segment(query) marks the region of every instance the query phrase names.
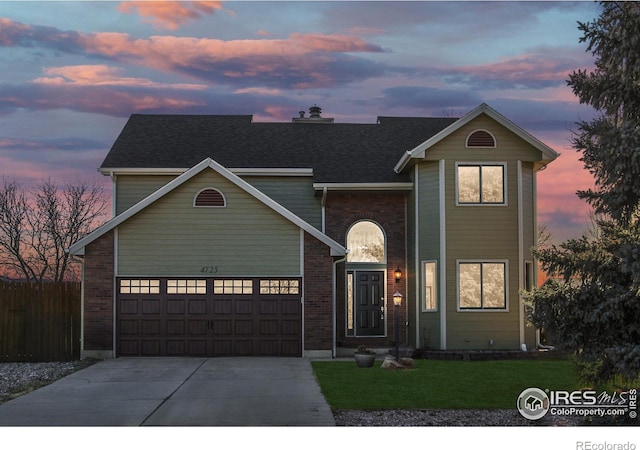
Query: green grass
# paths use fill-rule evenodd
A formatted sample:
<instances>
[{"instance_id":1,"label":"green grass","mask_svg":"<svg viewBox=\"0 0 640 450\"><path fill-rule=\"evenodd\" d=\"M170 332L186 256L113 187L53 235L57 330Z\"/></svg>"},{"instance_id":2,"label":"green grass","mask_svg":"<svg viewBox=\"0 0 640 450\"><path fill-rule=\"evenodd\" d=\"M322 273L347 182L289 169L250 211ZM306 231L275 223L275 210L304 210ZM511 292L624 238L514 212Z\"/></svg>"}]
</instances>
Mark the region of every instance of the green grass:
<instances>
[{"instance_id":1,"label":"green grass","mask_svg":"<svg viewBox=\"0 0 640 450\"><path fill-rule=\"evenodd\" d=\"M469 362L457 361L417 360L415 370L396 371L379 369L381 362L377 361L373 368L367 369L357 368L354 361L314 361L312 365L326 399L333 409L370 410L399 409L504 409L515 408L517 397L525 388L534 387L544 389L572 391L581 387L573 363L567 360L510 360Z\"/></svg>"}]
</instances>

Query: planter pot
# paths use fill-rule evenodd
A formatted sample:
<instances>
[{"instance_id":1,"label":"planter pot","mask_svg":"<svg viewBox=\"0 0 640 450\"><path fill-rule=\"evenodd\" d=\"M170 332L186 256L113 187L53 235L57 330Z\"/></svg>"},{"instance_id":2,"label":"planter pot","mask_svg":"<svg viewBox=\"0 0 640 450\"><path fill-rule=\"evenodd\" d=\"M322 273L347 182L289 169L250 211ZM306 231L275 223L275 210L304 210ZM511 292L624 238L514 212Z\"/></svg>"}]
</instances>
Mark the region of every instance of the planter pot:
<instances>
[{"instance_id":1,"label":"planter pot","mask_svg":"<svg viewBox=\"0 0 640 450\"><path fill-rule=\"evenodd\" d=\"M354 355L355 361L358 367L363 368L369 368L373 366L376 356L376 354L364 354L354 353Z\"/></svg>"}]
</instances>

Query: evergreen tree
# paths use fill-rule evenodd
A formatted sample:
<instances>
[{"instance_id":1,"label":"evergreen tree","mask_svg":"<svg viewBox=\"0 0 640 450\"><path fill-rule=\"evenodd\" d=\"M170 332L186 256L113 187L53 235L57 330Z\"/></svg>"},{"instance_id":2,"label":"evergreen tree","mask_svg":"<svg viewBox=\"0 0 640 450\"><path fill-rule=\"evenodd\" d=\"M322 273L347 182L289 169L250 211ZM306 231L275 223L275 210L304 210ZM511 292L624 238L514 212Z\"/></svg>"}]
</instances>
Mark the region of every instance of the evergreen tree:
<instances>
[{"instance_id":1,"label":"evergreen tree","mask_svg":"<svg viewBox=\"0 0 640 450\"><path fill-rule=\"evenodd\" d=\"M571 74L568 83L582 103L591 105L600 114L592 120L579 122L573 142L574 148L582 153L581 162L595 177L595 189L578 192L578 196L593 206L598 216L605 218L598 222L599 232L536 251L544 270L559 277L526 296L532 307L532 320L536 326L544 328L558 347L576 352L583 376L591 381L604 382L620 376L628 381L637 380L640 375L640 129L640 2L603 2L600 17L589 23L578 23L583 36L579 41L586 42L595 59L594 71L579 70Z\"/></svg>"}]
</instances>

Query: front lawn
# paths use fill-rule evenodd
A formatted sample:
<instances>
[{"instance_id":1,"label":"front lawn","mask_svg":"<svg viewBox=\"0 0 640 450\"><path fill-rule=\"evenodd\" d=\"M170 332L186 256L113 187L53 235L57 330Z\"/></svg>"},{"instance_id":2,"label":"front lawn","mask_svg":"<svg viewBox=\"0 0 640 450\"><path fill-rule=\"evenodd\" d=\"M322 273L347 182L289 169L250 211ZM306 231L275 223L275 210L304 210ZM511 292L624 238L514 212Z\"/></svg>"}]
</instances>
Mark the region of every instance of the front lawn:
<instances>
[{"instance_id":1,"label":"front lawn","mask_svg":"<svg viewBox=\"0 0 640 450\"><path fill-rule=\"evenodd\" d=\"M406 409L515 409L518 396L525 388L534 387L543 389L572 391L581 387L572 361L564 360L510 360L465 362L461 361L416 360L416 369L400 371L384 370L380 368L381 361L377 361L373 368L366 369L358 368L354 361L313 361L312 365L325 397L333 409L361 410Z\"/></svg>"}]
</instances>

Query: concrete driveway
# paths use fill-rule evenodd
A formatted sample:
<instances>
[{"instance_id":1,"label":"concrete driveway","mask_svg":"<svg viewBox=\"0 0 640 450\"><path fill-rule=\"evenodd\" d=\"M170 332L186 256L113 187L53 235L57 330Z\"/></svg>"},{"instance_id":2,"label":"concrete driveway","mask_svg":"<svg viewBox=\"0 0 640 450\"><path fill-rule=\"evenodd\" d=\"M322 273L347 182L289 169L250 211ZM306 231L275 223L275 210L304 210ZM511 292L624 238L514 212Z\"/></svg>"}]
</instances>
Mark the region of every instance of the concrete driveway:
<instances>
[{"instance_id":1,"label":"concrete driveway","mask_svg":"<svg viewBox=\"0 0 640 450\"><path fill-rule=\"evenodd\" d=\"M0 426L334 426L335 422L331 411L322 394L308 359L300 358L253 358L118 358L100 362L26 395L0 405Z\"/></svg>"}]
</instances>

